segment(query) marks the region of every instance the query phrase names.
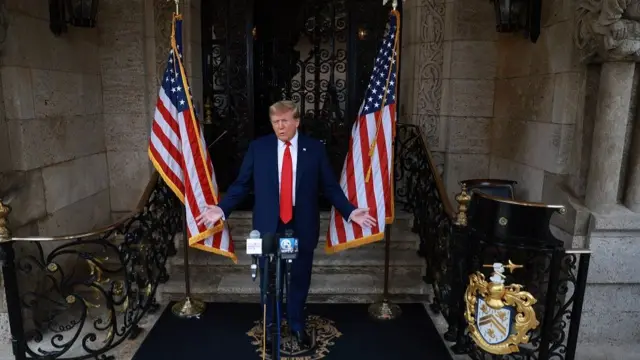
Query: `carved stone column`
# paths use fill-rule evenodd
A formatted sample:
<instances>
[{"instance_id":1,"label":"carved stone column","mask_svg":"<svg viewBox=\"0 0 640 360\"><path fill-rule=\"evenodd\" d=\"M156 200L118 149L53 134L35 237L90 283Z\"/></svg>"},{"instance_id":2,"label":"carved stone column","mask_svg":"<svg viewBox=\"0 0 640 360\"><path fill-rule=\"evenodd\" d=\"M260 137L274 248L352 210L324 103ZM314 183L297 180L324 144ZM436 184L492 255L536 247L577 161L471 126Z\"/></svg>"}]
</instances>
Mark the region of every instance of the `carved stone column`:
<instances>
[{"instance_id":1,"label":"carved stone column","mask_svg":"<svg viewBox=\"0 0 640 360\"><path fill-rule=\"evenodd\" d=\"M618 192L621 179L621 171L623 164L623 154L626 134L629 118L628 114L631 103L631 94L635 64L631 62L607 62L602 65L594 128L593 143L585 200L585 204L591 210L618 203Z\"/></svg>"},{"instance_id":2,"label":"carved stone column","mask_svg":"<svg viewBox=\"0 0 640 360\"><path fill-rule=\"evenodd\" d=\"M633 90L633 80L635 65L640 59L640 0L604 0L597 2L586 0L578 0L575 33L575 42L585 62L595 62L602 63L594 127L593 144L585 198L585 203L589 209L595 210L618 203L621 178L623 172L623 154ZM629 184L634 190L625 196L633 202L640 199L640 174L633 175L633 168L631 178L638 184ZM632 159L639 158L640 154L631 154Z\"/></svg>"},{"instance_id":3,"label":"carved stone column","mask_svg":"<svg viewBox=\"0 0 640 360\"><path fill-rule=\"evenodd\" d=\"M640 113L639 111L634 120L633 134L631 146L629 153L628 172L629 174L626 186L624 201L625 206L634 212L640 212Z\"/></svg>"}]
</instances>

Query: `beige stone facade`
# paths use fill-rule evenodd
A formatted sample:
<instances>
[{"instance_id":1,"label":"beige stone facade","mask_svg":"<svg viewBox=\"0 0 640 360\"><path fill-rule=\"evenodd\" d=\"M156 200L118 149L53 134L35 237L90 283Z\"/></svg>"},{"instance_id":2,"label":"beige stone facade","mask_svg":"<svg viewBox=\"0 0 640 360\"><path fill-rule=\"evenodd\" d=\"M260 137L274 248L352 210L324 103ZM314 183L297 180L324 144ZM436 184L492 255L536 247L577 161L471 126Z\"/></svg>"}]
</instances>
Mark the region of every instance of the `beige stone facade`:
<instances>
[{"instance_id":1,"label":"beige stone facade","mask_svg":"<svg viewBox=\"0 0 640 360\"><path fill-rule=\"evenodd\" d=\"M401 121L421 125L443 174L447 190L452 196L459 191L458 181L470 178L504 178L516 180L519 199L568 205L568 215L553 220L556 232L566 240L567 245L592 247L594 254L581 337L583 343L631 344L640 342L640 307L635 300L640 290L640 267L635 259L640 252L640 216L636 212L640 190L637 172L640 155L634 135L637 77L635 62L602 65L583 61L574 42L577 8L576 0L543 1L541 38L534 44L520 34L497 34L492 3L485 0L406 0L401 57ZM161 0L102 0L96 29L72 28L57 38L49 30L48 6L44 0L5 0L6 35L0 56L0 171L5 182L18 181L24 185L12 203L11 225L15 235L55 235L88 230L107 223L133 208L152 170L146 151L148 136L158 89L158 74L163 70L169 42L172 2ZM200 1L184 0L180 6L185 16L186 63L197 109L202 114L202 87ZM603 101L608 95L615 103Z\"/></svg>"}]
</instances>

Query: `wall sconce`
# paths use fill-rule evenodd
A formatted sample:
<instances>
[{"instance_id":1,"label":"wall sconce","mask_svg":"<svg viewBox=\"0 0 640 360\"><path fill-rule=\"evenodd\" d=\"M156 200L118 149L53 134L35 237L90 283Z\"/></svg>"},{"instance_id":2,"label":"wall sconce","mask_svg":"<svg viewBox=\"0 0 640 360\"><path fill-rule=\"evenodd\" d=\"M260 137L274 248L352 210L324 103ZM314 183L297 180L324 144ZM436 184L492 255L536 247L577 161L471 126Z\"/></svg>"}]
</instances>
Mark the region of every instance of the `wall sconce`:
<instances>
[{"instance_id":1,"label":"wall sconce","mask_svg":"<svg viewBox=\"0 0 640 360\"><path fill-rule=\"evenodd\" d=\"M86 27L90 28L95 27L99 0L49 0L50 24L51 31L57 36L67 31L67 24L77 27Z\"/></svg>"},{"instance_id":2,"label":"wall sconce","mask_svg":"<svg viewBox=\"0 0 640 360\"><path fill-rule=\"evenodd\" d=\"M535 44L540 34L541 0L493 0L496 19L496 30L499 32L514 32L523 31L528 38Z\"/></svg>"},{"instance_id":3,"label":"wall sconce","mask_svg":"<svg viewBox=\"0 0 640 360\"><path fill-rule=\"evenodd\" d=\"M367 37L368 33L366 29L361 27L361 28L358 29L357 35L359 40L365 40Z\"/></svg>"}]
</instances>

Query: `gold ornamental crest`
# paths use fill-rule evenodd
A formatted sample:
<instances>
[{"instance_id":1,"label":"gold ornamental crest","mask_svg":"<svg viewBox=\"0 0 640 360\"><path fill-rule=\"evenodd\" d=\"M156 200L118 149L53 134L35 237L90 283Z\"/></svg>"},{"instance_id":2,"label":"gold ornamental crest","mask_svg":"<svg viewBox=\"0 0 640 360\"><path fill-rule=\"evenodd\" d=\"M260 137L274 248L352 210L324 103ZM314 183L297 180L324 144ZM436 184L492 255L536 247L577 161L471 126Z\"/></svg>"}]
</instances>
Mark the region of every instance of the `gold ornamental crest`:
<instances>
[{"instance_id":1,"label":"gold ornamental crest","mask_svg":"<svg viewBox=\"0 0 640 360\"><path fill-rule=\"evenodd\" d=\"M533 306L537 301L530 292L522 291L522 286L517 284L504 285L504 273L506 267L512 272L517 268L522 268L522 265L515 265L510 260L508 265L497 263L483 267L492 267L494 270L489 282L486 281L484 275L480 272L470 275L469 282L465 295L466 308L465 317L468 324L469 335L480 348L491 354L502 355L519 352L519 344L528 343L530 339L528 333L539 326Z\"/></svg>"},{"instance_id":2,"label":"gold ornamental crest","mask_svg":"<svg viewBox=\"0 0 640 360\"><path fill-rule=\"evenodd\" d=\"M329 353L336 340L343 335L335 326L333 321L323 317L315 315L309 315L306 322L307 332L310 336L311 342L311 348L300 347L294 339L290 336L285 335L289 332L287 321L283 321L284 334L281 345L281 360L317 360L324 359ZM258 353L263 353L261 348L263 333L263 325L261 320L254 321L254 327L249 330L247 334L251 339L251 344L255 346ZM270 354L266 354L265 360L272 360Z\"/></svg>"}]
</instances>

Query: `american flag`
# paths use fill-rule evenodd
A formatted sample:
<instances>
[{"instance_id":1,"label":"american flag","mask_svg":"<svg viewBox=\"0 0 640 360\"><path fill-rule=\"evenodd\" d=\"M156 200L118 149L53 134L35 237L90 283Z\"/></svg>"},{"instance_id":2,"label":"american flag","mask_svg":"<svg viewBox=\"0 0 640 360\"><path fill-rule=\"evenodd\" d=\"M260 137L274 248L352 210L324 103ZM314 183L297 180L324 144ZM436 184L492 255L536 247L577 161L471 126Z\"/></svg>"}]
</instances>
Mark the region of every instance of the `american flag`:
<instances>
[{"instance_id":1,"label":"american flag","mask_svg":"<svg viewBox=\"0 0 640 360\"><path fill-rule=\"evenodd\" d=\"M171 49L169 53L167 64L159 91L151 132L148 153L153 164L164 180L185 206L188 243L192 247L211 252L228 257L237 262L232 240L226 223L220 222L212 228L208 228L204 225L197 225L195 218L200 215L206 205L214 205L218 203L218 188L213 167L205 143L201 127L196 117L192 101L192 96L182 58L182 16L174 13L172 25Z\"/></svg>"},{"instance_id":2,"label":"american flag","mask_svg":"<svg viewBox=\"0 0 640 360\"><path fill-rule=\"evenodd\" d=\"M348 152L341 175L340 184L350 202L360 208L370 208L370 213L377 221L376 227L363 228L356 224L345 220L334 207L331 212L330 224L327 234L326 252L333 253L384 239L385 225L393 222L394 212L392 179L393 171L393 140L395 136L396 112L396 91L400 19L399 12L393 10L390 14L388 25L375 61L372 74L359 113L358 118L353 127Z\"/></svg>"}]
</instances>

